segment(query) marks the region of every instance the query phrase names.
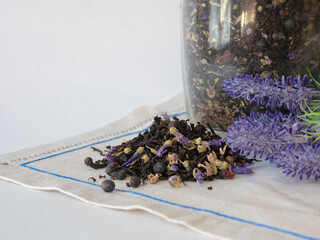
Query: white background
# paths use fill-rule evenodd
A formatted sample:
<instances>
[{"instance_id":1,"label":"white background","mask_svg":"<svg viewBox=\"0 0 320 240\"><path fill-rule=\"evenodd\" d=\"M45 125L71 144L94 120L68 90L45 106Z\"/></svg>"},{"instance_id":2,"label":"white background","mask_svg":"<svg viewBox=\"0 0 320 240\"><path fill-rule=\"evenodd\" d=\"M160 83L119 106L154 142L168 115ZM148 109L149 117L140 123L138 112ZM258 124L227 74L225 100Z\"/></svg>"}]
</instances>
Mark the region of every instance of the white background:
<instances>
[{"instance_id":1,"label":"white background","mask_svg":"<svg viewBox=\"0 0 320 240\"><path fill-rule=\"evenodd\" d=\"M179 0L54 0L0 0L0 153L6 153L25 148L52 142L103 126L115 120L141 105L155 106L182 90L182 84L180 34L180 17ZM33 190L9 183L0 180L0 229L1 239L165 239L207 239L184 227L168 223L161 219L140 211L132 212L118 211L95 207L55 192L45 192Z\"/></svg>"}]
</instances>

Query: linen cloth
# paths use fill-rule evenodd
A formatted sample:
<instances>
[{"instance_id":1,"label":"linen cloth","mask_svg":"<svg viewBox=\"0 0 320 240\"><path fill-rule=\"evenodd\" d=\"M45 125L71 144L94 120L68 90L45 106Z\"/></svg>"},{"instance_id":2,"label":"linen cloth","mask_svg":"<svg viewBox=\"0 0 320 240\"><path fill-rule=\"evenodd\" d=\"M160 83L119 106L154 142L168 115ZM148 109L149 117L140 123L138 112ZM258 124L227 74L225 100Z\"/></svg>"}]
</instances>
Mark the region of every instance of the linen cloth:
<instances>
[{"instance_id":1,"label":"linen cloth","mask_svg":"<svg viewBox=\"0 0 320 240\"><path fill-rule=\"evenodd\" d=\"M116 182L116 190L111 193L106 193L101 189L100 184L105 179L99 179L99 175L105 175L104 169L94 170L84 164L84 157L91 156L94 160L101 159L101 155L90 148L92 146L103 149L108 145L116 145L135 136L151 125L154 116L167 112L170 116L175 115L182 119L187 119L182 93L157 107L140 107L123 118L102 128L60 141L7 154L0 155L0 178L12 182L31 188L43 190L56 190L85 202L103 207L127 210L140 209L161 217L170 222L183 225L198 232L212 237L216 239L320 239L320 186L314 180L304 181L284 176L281 170L267 162L260 162L253 165L254 175L238 175L232 180L216 180L199 184L195 182L187 182L179 188L173 188L165 181L161 181L156 184L147 184L135 189L126 187L126 180ZM98 182L89 181L89 177L95 177ZM208 190L208 186L212 186L212 190Z\"/></svg>"}]
</instances>

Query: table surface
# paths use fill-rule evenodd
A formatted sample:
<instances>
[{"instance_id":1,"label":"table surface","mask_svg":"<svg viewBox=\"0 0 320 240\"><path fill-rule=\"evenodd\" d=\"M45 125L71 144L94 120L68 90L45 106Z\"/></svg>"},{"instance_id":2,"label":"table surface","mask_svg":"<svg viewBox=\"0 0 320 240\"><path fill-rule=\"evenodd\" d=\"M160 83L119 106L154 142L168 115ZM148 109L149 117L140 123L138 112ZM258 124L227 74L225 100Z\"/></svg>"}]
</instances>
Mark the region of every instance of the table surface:
<instances>
[{"instance_id":1,"label":"table surface","mask_svg":"<svg viewBox=\"0 0 320 240\"><path fill-rule=\"evenodd\" d=\"M142 105L155 106L182 90L179 2L178 0L159 0L155 1L143 0L94 1L82 0L31 0L27 2L20 0L0 2L0 153L6 153L34 146L48 143L98 128L118 119L130 111ZM34 190L0 180L1 195L0 202L0 225L1 239L127 239L209 239L178 224L172 224L160 218L141 211L120 211L92 206L57 192Z\"/></svg>"}]
</instances>

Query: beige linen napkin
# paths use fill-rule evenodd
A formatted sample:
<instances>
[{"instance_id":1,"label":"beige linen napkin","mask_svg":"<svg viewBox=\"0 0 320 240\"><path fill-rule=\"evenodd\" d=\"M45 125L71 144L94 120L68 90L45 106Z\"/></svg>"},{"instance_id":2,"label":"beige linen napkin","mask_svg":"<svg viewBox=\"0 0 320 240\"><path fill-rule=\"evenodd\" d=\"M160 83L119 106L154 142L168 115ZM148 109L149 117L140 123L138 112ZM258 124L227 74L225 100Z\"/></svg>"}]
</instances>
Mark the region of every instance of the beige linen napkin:
<instances>
[{"instance_id":1,"label":"beige linen napkin","mask_svg":"<svg viewBox=\"0 0 320 240\"><path fill-rule=\"evenodd\" d=\"M187 117L184 109L183 96L180 94L165 103L155 108L147 107L141 107L119 120L102 128L60 141L37 147L31 148L0 156L0 178L28 187L43 190L56 190L86 202L103 207L128 210L135 209L141 209L161 217L173 223L181 224L201 233L211 236L217 239L316 239L320 237L320 189L319 184L313 181L301 181L283 176L280 169L266 162L257 163L253 165L254 175L238 175L232 180L216 180L200 184L190 182L178 189L173 188L165 181L153 185L147 184L136 189L128 188L125 181L116 181L116 191L107 194L99 187L103 179L97 178L100 174L105 175L104 170L94 170L84 165L84 158L90 156L99 160L99 154L91 150L90 146L103 148L107 145L113 145L121 143L125 139L130 139L146 128L152 123L153 117L163 112L183 118ZM96 177L97 183L90 182L89 177ZM213 190L208 190L208 186L212 186Z\"/></svg>"}]
</instances>

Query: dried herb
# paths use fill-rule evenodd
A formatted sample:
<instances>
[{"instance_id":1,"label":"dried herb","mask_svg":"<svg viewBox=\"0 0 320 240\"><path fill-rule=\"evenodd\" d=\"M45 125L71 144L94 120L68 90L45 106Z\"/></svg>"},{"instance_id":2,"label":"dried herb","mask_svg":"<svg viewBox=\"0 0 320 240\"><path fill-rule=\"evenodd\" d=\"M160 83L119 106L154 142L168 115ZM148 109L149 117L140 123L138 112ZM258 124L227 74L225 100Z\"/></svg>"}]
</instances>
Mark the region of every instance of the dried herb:
<instances>
[{"instance_id":1,"label":"dried herb","mask_svg":"<svg viewBox=\"0 0 320 240\"><path fill-rule=\"evenodd\" d=\"M139 180L143 183L147 180L153 184L159 181L168 179L171 186L176 187L180 187L180 182L189 181L196 181L199 183L216 178L228 178L232 179L234 175L232 168L240 164L245 169L254 159L248 159L231 150L226 144L224 139L217 135L212 128L208 129L200 123L194 124L189 124L187 120L181 120L176 117L171 118L165 114L165 118L155 117L151 127L136 137L119 145L111 147L103 160L103 164L108 164L106 171L107 174L112 176L112 179L124 179L127 174L132 176L128 185L136 187L140 185ZM252 170L248 170L238 173L243 174L252 173Z\"/></svg>"},{"instance_id":2,"label":"dried herb","mask_svg":"<svg viewBox=\"0 0 320 240\"><path fill-rule=\"evenodd\" d=\"M108 164L109 163L104 160L101 160L97 161L94 163L91 157L86 157L84 161L86 165L92 168L97 169L105 168Z\"/></svg>"},{"instance_id":3,"label":"dried herb","mask_svg":"<svg viewBox=\"0 0 320 240\"><path fill-rule=\"evenodd\" d=\"M189 111L194 119L203 123L209 122L213 128L225 131L233 122L236 117L247 115L252 111L265 112L264 106L251 103L246 100L233 98L221 89L225 79L242 74L248 74L252 75L259 74L264 79L267 75L278 78L282 76L294 76L305 73L308 65L315 77L320 79L320 5L318 0L299 1L295 0L234 0L230 1L210 0L183 0L183 33L185 86Z\"/></svg>"},{"instance_id":4,"label":"dried herb","mask_svg":"<svg viewBox=\"0 0 320 240\"><path fill-rule=\"evenodd\" d=\"M91 147L92 150L99 152L101 156L104 156L105 155L103 151L95 147Z\"/></svg>"},{"instance_id":5,"label":"dried herb","mask_svg":"<svg viewBox=\"0 0 320 240\"><path fill-rule=\"evenodd\" d=\"M88 181L91 180L94 182L96 182L96 179L94 177L90 177L88 180Z\"/></svg>"}]
</instances>

